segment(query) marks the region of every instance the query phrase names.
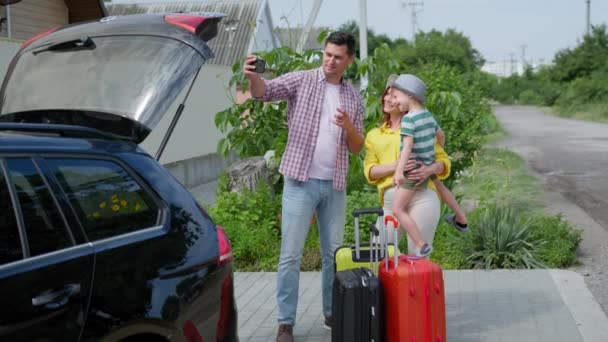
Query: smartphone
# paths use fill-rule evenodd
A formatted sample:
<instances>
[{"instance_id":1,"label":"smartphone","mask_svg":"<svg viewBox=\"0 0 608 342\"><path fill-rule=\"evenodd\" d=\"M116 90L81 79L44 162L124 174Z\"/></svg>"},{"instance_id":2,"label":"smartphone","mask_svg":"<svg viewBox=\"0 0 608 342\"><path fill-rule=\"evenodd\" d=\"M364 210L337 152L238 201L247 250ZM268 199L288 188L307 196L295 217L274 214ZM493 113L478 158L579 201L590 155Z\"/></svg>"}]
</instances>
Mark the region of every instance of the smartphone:
<instances>
[{"instance_id":1,"label":"smartphone","mask_svg":"<svg viewBox=\"0 0 608 342\"><path fill-rule=\"evenodd\" d=\"M253 69L253 72L259 73L263 73L266 69L266 64L265 60L258 56L253 64L255 67L255 69Z\"/></svg>"}]
</instances>

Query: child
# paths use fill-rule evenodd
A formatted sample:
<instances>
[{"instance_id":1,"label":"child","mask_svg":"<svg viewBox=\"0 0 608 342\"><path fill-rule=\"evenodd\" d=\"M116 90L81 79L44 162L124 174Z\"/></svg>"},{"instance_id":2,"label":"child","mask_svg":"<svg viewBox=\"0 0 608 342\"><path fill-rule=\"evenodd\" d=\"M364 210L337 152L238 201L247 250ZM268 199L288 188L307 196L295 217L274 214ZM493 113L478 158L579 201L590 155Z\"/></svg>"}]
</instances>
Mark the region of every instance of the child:
<instances>
[{"instance_id":1,"label":"child","mask_svg":"<svg viewBox=\"0 0 608 342\"><path fill-rule=\"evenodd\" d=\"M433 116L424 106L426 90L425 85L417 76L406 74L398 76L392 84L394 100L398 104L400 111L408 113L403 116L401 123L401 149L396 170L392 181L397 187L393 204L393 212L402 227L406 230L416 247L416 255L422 257L428 257L432 251L432 247L424 241L415 222L408 214L407 208L417 189L422 189L426 188L428 180L418 183L412 180L407 179L407 173L403 173L408 159L412 158L428 166L435 161L434 146L435 137L439 127Z\"/></svg>"}]
</instances>

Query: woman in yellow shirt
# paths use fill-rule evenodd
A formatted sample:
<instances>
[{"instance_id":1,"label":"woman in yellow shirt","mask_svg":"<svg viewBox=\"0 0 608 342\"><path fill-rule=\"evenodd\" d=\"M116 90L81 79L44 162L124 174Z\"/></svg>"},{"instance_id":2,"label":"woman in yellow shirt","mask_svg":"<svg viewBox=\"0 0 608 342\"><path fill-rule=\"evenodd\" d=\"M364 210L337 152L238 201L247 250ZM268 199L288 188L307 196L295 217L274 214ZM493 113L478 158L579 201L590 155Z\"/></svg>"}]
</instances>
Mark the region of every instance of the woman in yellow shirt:
<instances>
[{"instance_id":1,"label":"woman in yellow shirt","mask_svg":"<svg viewBox=\"0 0 608 342\"><path fill-rule=\"evenodd\" d=\"M399 111L398 107L392 100L390 87L392 75L387 84L385 91L381 100L384 113L381 126L368 132L365 139L365 153L364 168L365 176L370 184L375 184L378 189L380 201L386 214L392 214L392 204L395 191L392 178L397 165L400 143L400 130L401 120L404 114ZM428 182L429 186L426 190L418 190L409 204L408 211L419 227L423 240L428 242L431 246L439 220L440 212L440 201L433 182ZM419 169L409 172L410 179L421 181L435 174L439 180L449 177L451 164L447 154L436 140L435 145L435 162L429 166L422 165ZM414 253L416 245L408 238L408 251ZM398 229L398 235L399 241L405 232L403 229ZM408 163L406 169L413 168L414 161ZM391 240L392 234L387 234Z\"/></svg>"}]
</instances>

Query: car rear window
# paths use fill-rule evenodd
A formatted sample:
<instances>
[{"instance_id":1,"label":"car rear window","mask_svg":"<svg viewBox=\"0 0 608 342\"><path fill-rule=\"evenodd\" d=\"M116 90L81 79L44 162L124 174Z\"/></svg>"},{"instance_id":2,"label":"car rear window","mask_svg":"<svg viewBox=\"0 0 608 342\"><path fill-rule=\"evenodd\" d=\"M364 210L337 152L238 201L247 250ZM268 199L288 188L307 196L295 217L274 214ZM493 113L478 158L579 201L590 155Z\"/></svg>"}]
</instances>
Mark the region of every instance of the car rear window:
<instances>
[{"instance_id":1,"label":"car rear window","mask_svg":"<svg viewBox=\"0 0 608 342\"><path fill-rule=\"evenodd\" d=\"M53 158L47 160L66 195L83 225L89 240L98 240L142 229L153 227L157 225L160 211L152 196L145 190L127 170L117 163L109 160L89 159L59 159Z\"/></svg>"}]
</instances>

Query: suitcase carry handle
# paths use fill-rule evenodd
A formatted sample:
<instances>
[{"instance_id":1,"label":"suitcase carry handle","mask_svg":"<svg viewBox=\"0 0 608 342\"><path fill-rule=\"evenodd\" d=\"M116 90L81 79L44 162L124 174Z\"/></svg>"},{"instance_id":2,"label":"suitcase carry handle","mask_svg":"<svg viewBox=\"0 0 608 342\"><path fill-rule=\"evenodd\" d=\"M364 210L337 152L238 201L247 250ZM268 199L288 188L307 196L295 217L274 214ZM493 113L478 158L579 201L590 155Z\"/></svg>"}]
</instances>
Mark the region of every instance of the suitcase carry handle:
<instances>
[{"instance_id":1,"label":"suitcase carry handle","mask_svg":"<svg viewBox=\"0 0 608 342\"><path fill-rule=\"evenodd\" d=\"M384 216L384 210L381 208L359 208L361 209L357 209L353 210L353 214L355 218L356 218L361 215L370 214L376 214L381 217Z\"/></svg>"},{"instance_id":2,"label":"suitcase carry handle","mask_svg":"<svg viewBox=\"0 0 608 342\"><path fill-rule=\"evenodd\" d=\"M393 227L398 227L399 225L398 221L397 220L394 216L390 215L388 215L384 217L384 225L387 226L389 222L393 223Z\"/></svg>"}]
</instances>

